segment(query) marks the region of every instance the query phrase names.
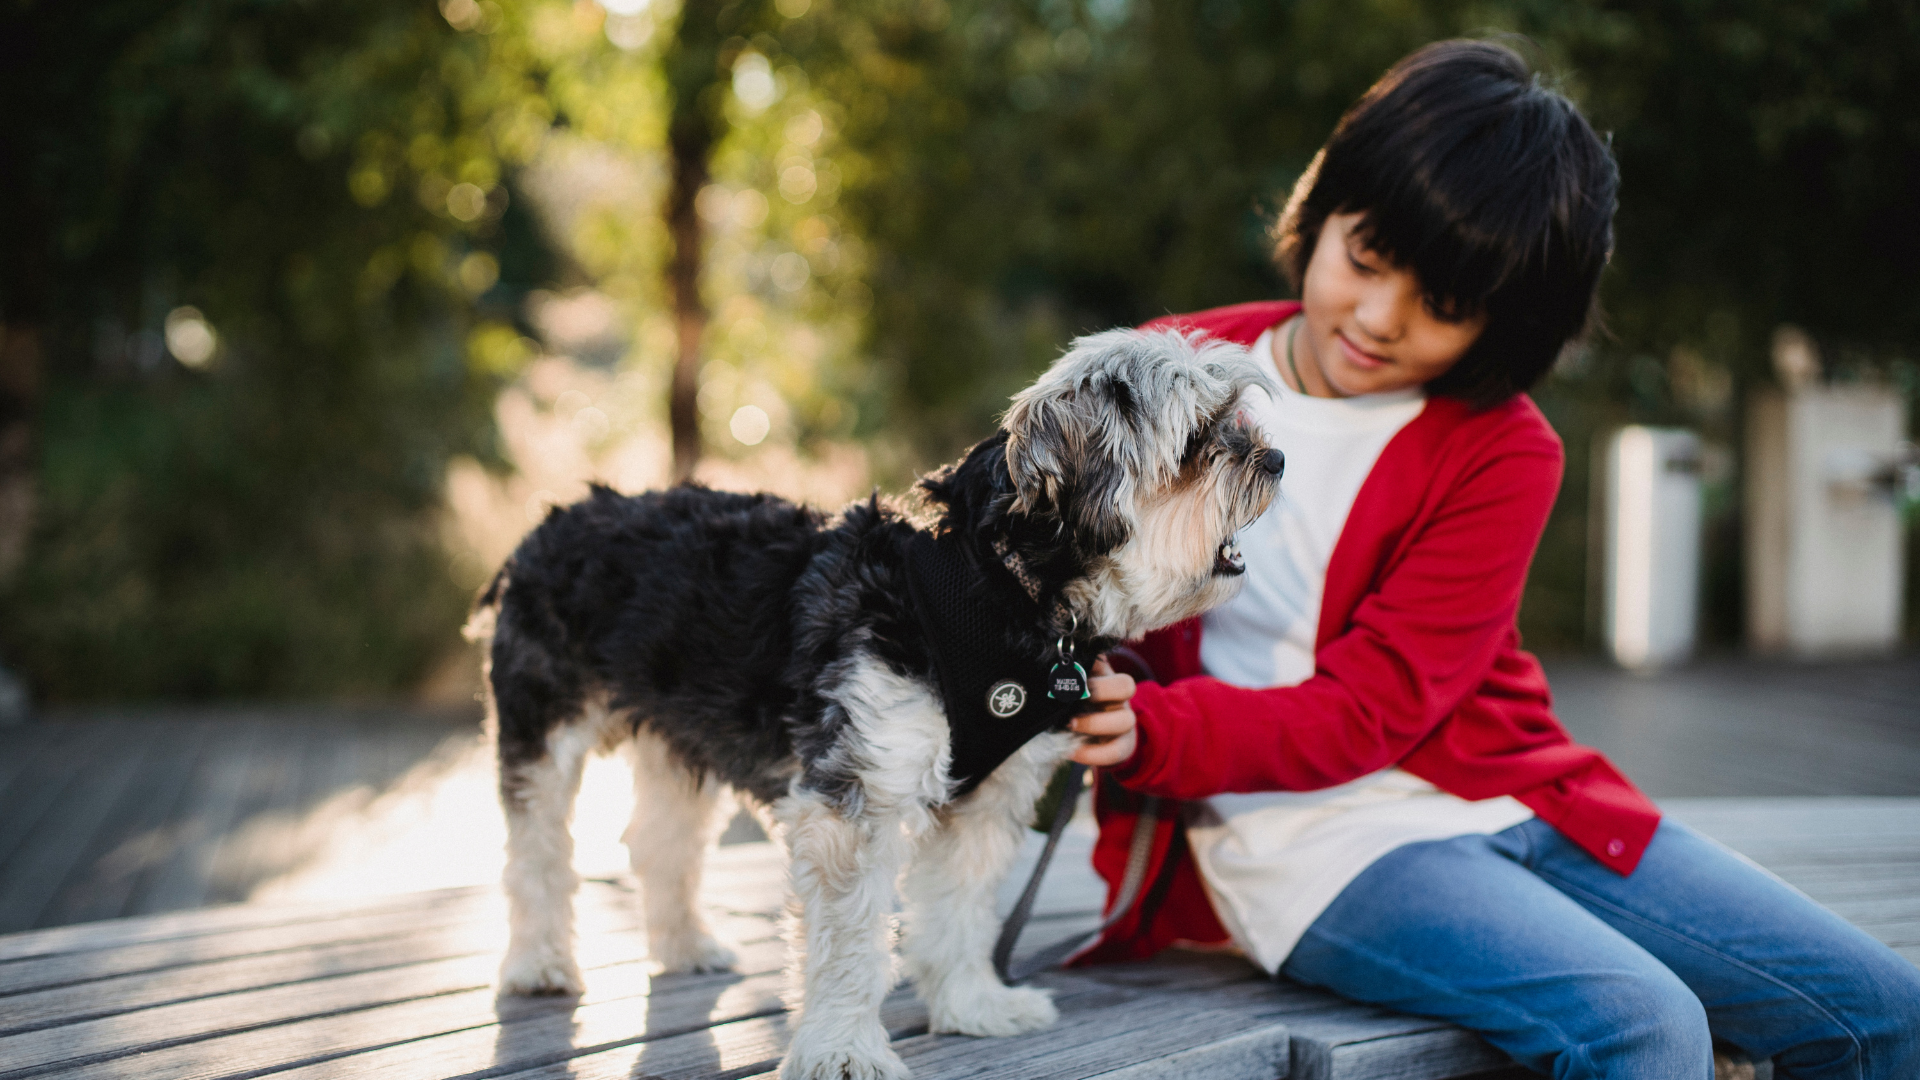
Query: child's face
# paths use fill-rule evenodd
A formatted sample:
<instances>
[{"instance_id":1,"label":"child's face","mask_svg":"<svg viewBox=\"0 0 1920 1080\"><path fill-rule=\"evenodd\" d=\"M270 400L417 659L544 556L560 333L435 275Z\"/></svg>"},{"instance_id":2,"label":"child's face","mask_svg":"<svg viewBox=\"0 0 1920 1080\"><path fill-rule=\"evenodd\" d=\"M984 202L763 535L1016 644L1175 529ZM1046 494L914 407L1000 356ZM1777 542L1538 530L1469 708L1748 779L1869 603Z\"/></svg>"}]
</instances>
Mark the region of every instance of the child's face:
<instances>
[{"instance_id":1,"label":"child's face","mask_svg":"<svg viewBox=\"0 0 1920 1080\"><path fill-rule=\"evenodd\" d=\"M1337 214L1327 217L1304 275L1302 296L1305 320L1294 349L1297 362L1304 368L1310 363L1318 368L1319 380L1304 372L1309 388L1321 381L1337 397L1397 390L1422 385L1446 372L1466 354L1486 324L1484 313L1462 321L1445 320L1427 307L1417 275L1365 248L1355 230L1363 214Z\"/></svg>"}]
</instances>

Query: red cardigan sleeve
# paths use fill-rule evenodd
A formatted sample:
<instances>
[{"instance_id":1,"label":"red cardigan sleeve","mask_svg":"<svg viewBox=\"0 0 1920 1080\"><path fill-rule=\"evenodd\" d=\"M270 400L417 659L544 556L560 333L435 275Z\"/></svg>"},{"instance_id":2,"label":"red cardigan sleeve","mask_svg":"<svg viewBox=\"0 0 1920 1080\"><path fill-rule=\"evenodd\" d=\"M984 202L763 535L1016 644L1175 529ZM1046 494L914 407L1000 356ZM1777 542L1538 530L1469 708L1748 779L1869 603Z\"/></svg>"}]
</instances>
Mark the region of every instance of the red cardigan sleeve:
<instances>
[{"instance_id":1,"label":"red cardigan sleeve","mask_svg":"<svg viewBox=\"0 0 1920 1080\"><path fill-rule=\"evenodd\" d=\"M1320 789L1352 780L1403 760L1479 688L1510 639L1526 573L1559 486L1563 456L1558 442L1542 424L1539 431L1509 428L1455 475L1431 513L1416 515L1411 534L1400 539L1344 627L1330 634L1323 622L1314 676L1296 686L1251 691L1203 675L1166 685L1142 683L1133 701L1140 743L1134 756L1112 772L1121 785L1143 793L1190 800L1226 792Z\"/></svg>"}]
</instances>

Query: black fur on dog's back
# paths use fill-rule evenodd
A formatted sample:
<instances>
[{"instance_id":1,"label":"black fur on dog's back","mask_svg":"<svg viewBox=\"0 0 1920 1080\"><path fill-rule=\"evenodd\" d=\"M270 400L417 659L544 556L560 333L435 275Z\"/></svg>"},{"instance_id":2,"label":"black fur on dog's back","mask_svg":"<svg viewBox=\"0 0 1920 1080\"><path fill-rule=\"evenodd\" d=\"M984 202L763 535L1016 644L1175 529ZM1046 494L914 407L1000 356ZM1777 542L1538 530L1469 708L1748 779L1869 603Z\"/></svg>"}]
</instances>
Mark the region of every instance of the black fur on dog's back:
<instances>
[{"instance_id":1,"label":"black fur on dog's back","mask_svg":"<svg viewBox=\"0 0 1920 1080\"><path fill-rule=\"evenodd\" d=\"M503 783L517 764L540 758L552 727L579 715L590 693L606 693L609 705L664 738L684 765L768 802L785 793L796 760L814 761L845 720L818 698L822 676L857 640L902 670L928 672L932 663L910 627L902 570L909 525L877 499L850 507L830 526L819 512L769 495L745 495L686 486L628 497L598 486L579 504L554 510L521 544L480 602L498 604L491 646L491 681L498 717ZM808 785L824 790L843 787L850 779L821 775ZM796 604L813 608L796 618Z\"/></svg>"},{"instance_id":2,"label":"black fur on dog's back","mask_svg":"<svg viewBox=\"0 0 1920 1080\"><path fill-rule=\"evenodd\" d=\"M489 674L498 720L503 785L512 786L513 766L540 759L552 728L579 715L590 694L605 693L608 705L665 739L683 765L767 803L785 794L797 770L806 787L849 809L861 796L854 763L846 756L845 714L830 695L859 657L869 657L926 686L938 686L936 668L912 609L904 563L915 526L879 497L850 505L833 518L774 496L720 492L689 484L631 497L597 485L585 501L553 511L521 544L475 605L495 610ZM1051 646L1039 615L1098 552L1079 550L1054 507L1010 520L1003 432L921 485L941 517L936 531L952 532L983 575L977 585L987 603L1032 613L1030 628L1010 628L1005 647L1025 655L1046 655ZM1048 584L1041 598L1028 598L991 547L996 540L1013 544Z\"/></svg>"}]
</instances>

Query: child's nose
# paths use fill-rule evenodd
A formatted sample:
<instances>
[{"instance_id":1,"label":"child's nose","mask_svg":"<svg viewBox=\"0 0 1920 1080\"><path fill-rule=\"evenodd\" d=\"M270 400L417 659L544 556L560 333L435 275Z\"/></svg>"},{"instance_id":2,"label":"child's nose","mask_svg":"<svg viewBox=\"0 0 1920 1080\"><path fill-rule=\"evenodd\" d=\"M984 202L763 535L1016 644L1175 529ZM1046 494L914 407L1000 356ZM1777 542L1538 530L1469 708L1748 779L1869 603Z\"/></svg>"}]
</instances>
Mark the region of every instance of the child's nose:
<instances>
[{"instance_id":1,"label":"child's nose","mask_svg":"<svg viewBox=\"0 0 1920 1080\"><path fill-rule=\"evenodd\" d=\"M1356 319L1362 332L1375 341L1390 345L1402 336L1415 307L1422 302L1419 290L1411 275L1401 270L1384 275L1367 290L1356 310Z\"/></svg>"}]
</instances>

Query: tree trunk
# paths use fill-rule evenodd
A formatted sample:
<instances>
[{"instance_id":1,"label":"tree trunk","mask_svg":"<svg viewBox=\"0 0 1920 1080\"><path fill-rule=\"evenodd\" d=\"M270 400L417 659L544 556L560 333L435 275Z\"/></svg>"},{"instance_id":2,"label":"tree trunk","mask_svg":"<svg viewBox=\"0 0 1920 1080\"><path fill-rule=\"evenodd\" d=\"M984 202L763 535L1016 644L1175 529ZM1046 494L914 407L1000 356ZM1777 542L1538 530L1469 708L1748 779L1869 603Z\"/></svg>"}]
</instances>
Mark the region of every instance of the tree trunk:
<instances>
[{"instance_id":1,"label":"tree trunk","mask_svg":"<svg viewBox=\"0 0 1920 1080\"><path fill-rule=\"evenodd\" d=\"M699 371L708 313L700 294L704 257L704 229L696 208L696 198L709 179L707 163L712 144L711 127L699 116L676 117L669 139L671 152L671 184L666 205L666 221L674 249L666 272L673 306L676 337L676 353L669 394L669 415L673 455L672 480L678 482L690 479L702 451L698 409Z\"/></svg>"},{"instance_id":2,"label":"tree trunk","mask_svg":"<svg viewBox=\"0 0 1920 1080\"><path fill-rule=\"evenodd\" d=\"M673 480L690 479L702 451L698 409L699 374L708 315L700 293L704 264L705 229L696 208L697 197L710 178L708 159L725 130L725 121L716 92L731 77L722 64L721 45L726 33L738 30L742 3L751 6L757 0L682 0L675 38L662 58L668 91L671 181L664 212L673 251L665 273L675 321L676 354L668 401L673 454ZM728 32L721 29L722 13L730 11Z\"/></svg>"}]
</instances>

